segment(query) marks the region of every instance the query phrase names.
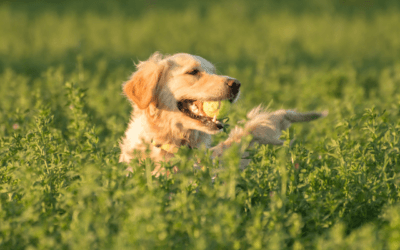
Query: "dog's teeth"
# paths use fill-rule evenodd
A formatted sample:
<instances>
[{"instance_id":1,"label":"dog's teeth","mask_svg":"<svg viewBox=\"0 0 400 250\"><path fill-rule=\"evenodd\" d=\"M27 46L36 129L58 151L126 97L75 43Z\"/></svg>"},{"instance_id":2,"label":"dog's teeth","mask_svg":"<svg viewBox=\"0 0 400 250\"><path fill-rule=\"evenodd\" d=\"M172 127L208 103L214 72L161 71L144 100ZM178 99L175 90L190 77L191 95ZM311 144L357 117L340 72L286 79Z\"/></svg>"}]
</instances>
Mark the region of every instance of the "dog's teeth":
<instances>
[{"instance_id":1,"label":"dog's teeth","mask_svg":"<svg viewBox=\"0 0 400 250\"><path fill-rule=\"evenodd\" d=\"M196 105L193 104L189 106L192 112L198 114L199 112L199 111Z\"/></svg>"},{"instance_id":2,"label":"dog's teeth","mask_svg":"<svg viewBox=\"0 0 400 250\"><path fill-rule=\"evenodd\" d=\"M217 121L216 116L217 115L215 115L212 121L215 123Z\"/></svg>"}]
</instances>

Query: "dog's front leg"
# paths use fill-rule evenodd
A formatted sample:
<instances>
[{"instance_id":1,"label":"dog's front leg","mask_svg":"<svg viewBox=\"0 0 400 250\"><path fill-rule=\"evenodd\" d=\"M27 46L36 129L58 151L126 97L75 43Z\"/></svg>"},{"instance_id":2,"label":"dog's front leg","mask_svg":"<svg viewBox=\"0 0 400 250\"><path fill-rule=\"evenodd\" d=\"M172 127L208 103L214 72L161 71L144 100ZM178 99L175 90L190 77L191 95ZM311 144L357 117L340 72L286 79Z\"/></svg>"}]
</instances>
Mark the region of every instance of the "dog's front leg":
<instances>
[{"instance_id":1,"label":"dog's front leg","mask_svg":"<svg viewBox=\"0 0 400 250\"><path fill-rule=\"evenodd\" d=\"M292 110L279 110L272 112L268 112L260 106L259 106L251 110L247 115L248 121L245 126L245 129L249 131L253 135L253 139L251 145L255 142L257 142L260 144L283 145L284 141L279 139L281 135L281 131L289 128L292 123L299 122L307 122L315 120L321 117L325 117L328 113L327 111L321 112L307 112L303 113Z\"/></svg>"},{"instance_id":2,"label":"dog's front leg","mask_svg":"<svg viewBox=\"0 0 400 250\"><path fill-rule=\"evenodd\" d=\"M222 157L224 151L230 147L235 143L241 143L243 138L249 135L250 135L249 131L244 128L237 126L233 129L232 129L229 135L228 139L211 148L212 153L212 157L213 159L217 157L220 158ZM244 159L248 156L248 152L238 152L242 155L240 155L241 159L240 168L243 169L247 166L250 161L250 159Z\"/></svg>"},{"instance_id":3,"label":"dog's front leg","mask_svg":"<svg viewBox=\"0 0 400 250\"><path fill-rule=\"evenodd\" d=\"M234 143L240 143L243 137L251 134L253 137L249 145L250 146L257 142L260 144L283 145L284 141L280 140L281 131L288 129L293 122L306 122L314 120L327 115L328 111L320 112L310 112L302 113L291 110L280 110L272 112L267 112L260 105L249 112L247 115L248 120L243 128L236 126L231 132L227 140L210 149L213 151L212 158L221 157L224 151ZM248 152L244 152L241 156L242 160L239 168L243 169L248 165L251 160L246 158L249 154Z\"/></svg>"}]
</instances>

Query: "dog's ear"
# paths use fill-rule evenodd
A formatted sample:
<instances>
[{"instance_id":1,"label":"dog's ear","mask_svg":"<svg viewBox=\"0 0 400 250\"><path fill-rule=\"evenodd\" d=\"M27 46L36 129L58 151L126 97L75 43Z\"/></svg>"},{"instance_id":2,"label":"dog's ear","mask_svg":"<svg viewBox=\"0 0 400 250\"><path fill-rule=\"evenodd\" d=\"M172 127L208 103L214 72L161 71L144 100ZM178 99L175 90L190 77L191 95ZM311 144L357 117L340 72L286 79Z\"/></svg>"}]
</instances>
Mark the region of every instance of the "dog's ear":
<instances>
[{"instance_id":1,"label":"dog's ear","mask_svg":"<svg viewBox=\"0 0 400 250\"><path fill-rule=\"evenodd\" d=\"M149 60L144 62L140 62L138 66L138 71L133 74L130 80L125 83L123 90L126 96L137 105L140 109L144 109L148 107L151 101L154 101L156 92L157 85L163 73L165 67L154 60L150 60L155 57L153 56Z\"/></svg>"}]
</instances>

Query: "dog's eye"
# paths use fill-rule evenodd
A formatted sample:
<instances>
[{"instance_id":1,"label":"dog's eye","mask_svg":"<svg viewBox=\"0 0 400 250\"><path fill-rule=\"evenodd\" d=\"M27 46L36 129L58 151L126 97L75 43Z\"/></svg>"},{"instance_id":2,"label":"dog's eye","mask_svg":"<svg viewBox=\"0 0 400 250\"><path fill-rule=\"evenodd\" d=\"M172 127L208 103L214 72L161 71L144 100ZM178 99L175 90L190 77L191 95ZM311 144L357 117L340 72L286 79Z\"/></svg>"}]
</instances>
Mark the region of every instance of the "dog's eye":
<instances>
[{"instance_id":1,"label":"dog's eye","mask_svg":"<svg viewBox=\"0 0 400 250\"><path fill-rule=\"evenodd\" d=\"M197 75L200 71L196 69L193 70L186 73L192 75Z\"/></svg>"}]
</instances>

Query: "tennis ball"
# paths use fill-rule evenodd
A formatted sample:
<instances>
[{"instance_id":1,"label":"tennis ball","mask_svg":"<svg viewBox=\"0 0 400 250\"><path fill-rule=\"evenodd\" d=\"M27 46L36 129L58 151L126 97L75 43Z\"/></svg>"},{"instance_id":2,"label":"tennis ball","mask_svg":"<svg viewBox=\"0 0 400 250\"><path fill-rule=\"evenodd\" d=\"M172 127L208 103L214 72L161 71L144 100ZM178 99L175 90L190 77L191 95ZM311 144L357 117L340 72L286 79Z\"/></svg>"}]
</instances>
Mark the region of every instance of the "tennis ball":
<instances>
[{"instance_id":1,"label":"tennis ball","mask_svg":"<svg viewBox=\"0 0 400 250\"><path fill-rule=\"evenodd\" d=\"M216 114L216 118L218 119L221 119L225 117L228 113L229 109L230 111L231 104L228 100L224 100L222 101L214 101L204 102L203 105L203 110L206 115L213 118Z\"/></svg>"}]
</instances>

